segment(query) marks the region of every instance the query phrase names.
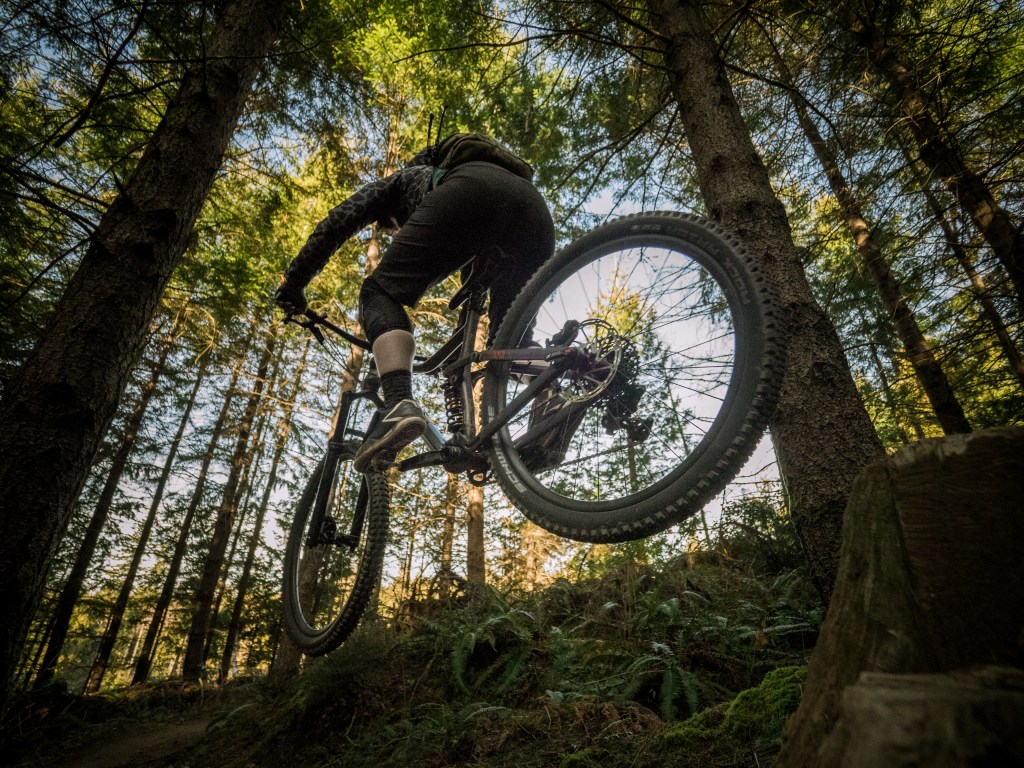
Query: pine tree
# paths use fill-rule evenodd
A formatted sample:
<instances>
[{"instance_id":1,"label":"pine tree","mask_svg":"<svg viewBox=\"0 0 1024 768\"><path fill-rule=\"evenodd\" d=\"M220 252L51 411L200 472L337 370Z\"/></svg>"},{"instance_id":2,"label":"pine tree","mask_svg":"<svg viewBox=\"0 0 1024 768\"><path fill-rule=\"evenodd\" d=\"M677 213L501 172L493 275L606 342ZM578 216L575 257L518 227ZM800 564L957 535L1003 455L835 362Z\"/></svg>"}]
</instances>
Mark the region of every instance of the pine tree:
<instances>
[{"instance_id":1,"label":"pine tree","mask_svg":"<svg viewBox=\"0 0 1024 768\"><path fill-rule=\"evenodd\" d=\"M0 505L5 509L0 536L0 580L11 586L11 617L0 634L0 663L3 669L0 709L5 709L21 649L42 592L46 571L104 433L109 425L130 372L140 354L145 335L172 272L188 242L194 222L225 151L255 76L280 27L285 5L278 0L236 1L223 5L202 56L189 69L132 174L101 219L87 251L59 303L47 332L6 390L0 408Z\"/></svg>"}]
</instances>

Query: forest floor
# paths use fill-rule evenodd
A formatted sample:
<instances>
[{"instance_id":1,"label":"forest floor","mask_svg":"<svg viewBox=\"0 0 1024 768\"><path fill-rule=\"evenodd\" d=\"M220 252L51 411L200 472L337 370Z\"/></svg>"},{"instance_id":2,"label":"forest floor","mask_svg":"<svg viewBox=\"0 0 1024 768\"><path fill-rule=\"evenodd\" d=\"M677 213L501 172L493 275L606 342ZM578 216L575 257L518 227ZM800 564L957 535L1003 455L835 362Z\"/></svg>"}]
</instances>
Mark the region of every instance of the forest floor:
<instances>
[{"instance_id":1,"label":"forest floor","mask_svg":"<svg viewBox=\"0 0 1024 768\"><path fill-rule=\"evenodd\" d=\"M5 751L0 763L15 768L199 768L189 755L203 742L211 725L238 708L249 706L260 697L252 686L222 691L181 690L179 685L173 693L159 695L156 705L151 701L136 706L120 704L117 711L99 716L97 723L85 721L96 718L95 714L83 717L71 709L93 709L96 701L67 699L71 706L57 718L57 727L41 729L23 741L20 749Z\"/></svg>"},{"instance_id":2,"label":"forest floor","mask_svg":"<svg viewBox=\"0 0 1024 768\"><path fill-rule=\"evenodd\" d=\"M782 724L797 705L820 618L820 603L802 568L759 569L737 560L693 564L684 558L657 569L634 565L573 583L562 580L530 595L512 596L491 592L438 607L433 619L400 626L368 621L337 651L307 663L303 672L272 692L262 679L202 689L167 683L84 698L60 694L25 708L17 750L0 749L1 763L22 768L316 768L628 768L765 768L778 752Z\"/></svg>"},{"instance_id":3,"label":"forest floor","mask_svg":"<svg viewBox=\"0 0 1024 768\"><path fill-rule=\"evenodd\" d=\"M60 766L67 768L155 768L172 765L191 748L200 742L211 720L208 714L197 716L182 716L179 722L154 723L124 722L102 727L93 732L80 734L74 739L61 745L55 759L42 762L35 760L23 764L27 766Z\"/></svg>"}]
</instances>

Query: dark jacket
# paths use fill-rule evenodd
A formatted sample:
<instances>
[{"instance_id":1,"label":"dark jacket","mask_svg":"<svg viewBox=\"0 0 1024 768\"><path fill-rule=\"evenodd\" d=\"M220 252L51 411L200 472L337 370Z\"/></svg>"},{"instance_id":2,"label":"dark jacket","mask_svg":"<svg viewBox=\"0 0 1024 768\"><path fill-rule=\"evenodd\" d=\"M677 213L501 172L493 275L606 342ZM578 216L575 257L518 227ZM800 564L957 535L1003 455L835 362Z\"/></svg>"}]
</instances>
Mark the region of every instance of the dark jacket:
<instances>
[{"instance_id":1,"label":"dark jacket","mask_svg":"<svg viewBox=\"0 0 1024 768\"><path fill-rule=\"evenodd\" d=\"M433 169L429 166L412 166L399 171L381 180L367 184L329 212L324 220L318 224L286 271L286 281L303 288L322 270L332 255L345 241L370 224L379 223L385 226L403 226L429 190Z\"/></svg>"}]
</instances>

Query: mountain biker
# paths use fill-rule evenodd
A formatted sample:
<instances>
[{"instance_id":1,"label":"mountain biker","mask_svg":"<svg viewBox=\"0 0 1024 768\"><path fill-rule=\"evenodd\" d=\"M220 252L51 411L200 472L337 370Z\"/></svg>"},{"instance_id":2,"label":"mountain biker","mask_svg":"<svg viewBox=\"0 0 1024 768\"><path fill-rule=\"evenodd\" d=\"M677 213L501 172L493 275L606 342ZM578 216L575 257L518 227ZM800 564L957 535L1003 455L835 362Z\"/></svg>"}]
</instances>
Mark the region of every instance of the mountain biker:
<instances>
[{"instance_id":1,"label":"mountain biker","mask_svg":"<svg viewBox=\"0 0 1024 768\"><path fill-rule=\"evenodd\" d=\"M424 432L425 422L421 409L412 396L411 375L415 343L406 307L415 307L428 288L460 268L469 267L490 290L491 339L516 295L539 267L554 254L553 221L545 201L529 179L533 170L516 158L529 172L502 166L504 156L486 154L488 160L460 160L457 165L435 166L440 148L447 147L454 136L420 151L405 168L383 179L367 184L325 216L286 270L284 281L275 293L275 301L288 313L300 313L308 307L303 289L345 241L372 223L399 227L372 274L364 280L359 296L359 319L372 350L384 397L383 415L354 456L354 466L360 473L392 464L400 450ZM474 137L478 134L457 134L461 137Z\"/></svg>"}]
</instances>

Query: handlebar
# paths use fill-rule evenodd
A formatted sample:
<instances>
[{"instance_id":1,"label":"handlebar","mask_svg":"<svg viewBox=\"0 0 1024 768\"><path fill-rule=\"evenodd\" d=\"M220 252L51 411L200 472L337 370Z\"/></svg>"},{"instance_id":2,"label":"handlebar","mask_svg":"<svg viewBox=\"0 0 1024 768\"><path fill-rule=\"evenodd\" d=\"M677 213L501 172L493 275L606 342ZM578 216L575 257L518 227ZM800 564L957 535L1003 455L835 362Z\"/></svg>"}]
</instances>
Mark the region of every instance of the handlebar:
<instances>
[{"instance_id":1,"label":"handlebar","mask_svg":"<svg viewBox=\"0 0 1024 768\"><path fill-rule=\"evenodd\" d=\"M285 322L293 323L311 332L321 345L325 344L324 336L321 327L326 328L356 346L372 352L371 344L364 338L357 336L334 324L327 317L308 308L300 313L289 313L285 318ZM436 371L459 351L463 342L463 334L465 326L459 326L448 341L429 357L415 355L413 373L430 373ZM307 319L297 319L302 317Z\"/></svg>"},{"instance_id":2,"label":"handlebar","mask_svg":"<svg viewBox=\"0 0 1024 768\"><path fill-rule=\"evenodd\" d=\"M353 334L334 324L324 315L319 314L308 308L301 313L290 313L286 316L285 321L295 324L311 332L320 344L324 344L324 336L320 327L324 327L343 338L350 343L365 350L371 350L371 345L367 340ZM297 315L306 318L305 320L296 319Z\"/></svg>"}]
</instances>

